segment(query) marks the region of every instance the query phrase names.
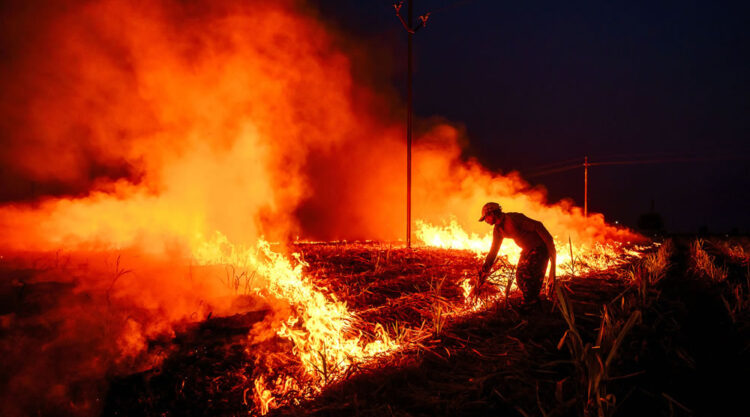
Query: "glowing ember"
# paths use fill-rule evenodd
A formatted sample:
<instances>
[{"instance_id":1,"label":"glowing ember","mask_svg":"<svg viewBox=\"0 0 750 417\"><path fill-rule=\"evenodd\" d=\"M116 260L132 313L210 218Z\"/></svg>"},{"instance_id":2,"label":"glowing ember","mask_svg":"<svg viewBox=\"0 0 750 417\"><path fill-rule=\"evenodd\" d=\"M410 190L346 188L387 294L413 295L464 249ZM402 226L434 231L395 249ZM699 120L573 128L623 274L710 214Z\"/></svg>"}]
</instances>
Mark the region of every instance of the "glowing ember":
<instances>
[{"instance_id":1,"label":"glowing ember","mask_svg":"<svg viewBox=\"0 0 750 417\"><path fill-rule=\"evenodd\" d=\"M441 227L432 225L422 220L417 219L416 222L416 235L425 245L430 246L448 249L464 249L473 251L479 255L488 251L492 242L492 235L491 230L485 235L481 237L475 233L469 234L453 219L445 226ZM506 257L515 264L520 256L522 250L512 240L506 239L503 244L497 256Z\"/></svg>"},{"instance_id":2,"label":"glowing ember","mask_svg":"<svg viewBox=\"0 0 750 417\"><path fill-rule=\"evenodd\" d=\"M261 414L266 414L270 409L273 406L274 398L270 390L266 388L264 378L262 375L255 379L254 384L254 399L259 409Z\"/></svg>"},{"instance_id":3,"label":"glowing ember","mask_svg":"<svg viewBox=\"0 0 750 417\"><path fill-rule=\"evenodd\" d=\"M567 242L559 240L555 235L555 245L557 252L557 276L583 274L611 269L641 255L642 248L625 243L616 241L608 243L595 242L591 244L574 245L571 240ZM444 226L436 226L421 220L416 220L417 227L416 234L425 245L443 248L471 250L476 253L478 259L483 259L492 244L492 236L491 229L485 236L480 236L474 233L470 234L464 231L454 219ZM521 248L509 239L505 239L498 254L500 259L504 258L511 265L516 265L521 253ZM471 278L466 277L461 284L468 304L472 304L471 309L475 310L488 303L496 300L498 295L483 300L481 304L474 305L470 295L472 288ZM514 271L505 271L501 280L498 276L494 281L504 286L514 276ZM513 282L510 291L517 289L516 283Z\"/></svg>"},{"instance_id":4,"label":"glowing ember","mask_svg":"<svg viewBox=\"0 0 750 417\"><path fill-rule=\"evenodd\" d=\"M630 250L621 242L615 242L604 244L597 242L587 245L574 245L570 242L562 241L555 236L555 243L557 251L557 257L558 269L575 267L580 272L587 272L595 270L605 270L623 262L617 258L624 252L638 257L639 252ZM416 221L417 228L416 233L418 237L425 245L450 249L464 249L473 251L481 258L488 251L492 241L491 229L485 236L480 236L474 233L468 235L454 219L446 226L435 226L421 220ZM505 239L503 243L498 256L505 256L511 264L516 264L522 250L511 239ZM571 263L571 249L574 262Z\"/></svg>"},{"instance_id":5,"label":"glowing ember","mask_svg":"<svg viewBox=\"0 0 750 417\"><path fill-rule=\"evenodd\" d=\"M341 378L352 365L365 363L375 357L405 347L390 338L382 326L377 325L375 335L366 340L351 326L355 318L343 302L338 301L328 289L315 287L305 276L303 270L308 266L296 253L292 255L292 260L273 251L269 243L261 239L254 247L244 247L233 244L218 232L211 240L201 240L193 252L198 264L211 265L220 264L232 266L243 273L251 273L254 278L249 289L258 295L286 301L293 307L294 314L274 324L276 333L294 344L294 351L305 371L304 375L282 375L269 385L262 374L254 380L254 400L263 414L276 406L275 397L287 393L290 382L296 386L303 384L317 392L324 386ZM440 246L448 242L451 249L472 249L480 259L489 246L492 237L469 236L454 222L442 229L420 221L418 235L432 246ZM579 272L607 269L623 262L622 252L611 246L595 245L593 249L582 247L574 248L575 261ZM504 293L498 292L475 299L470 297L472 286L470 276L459 283L464 293L464 306L454 306L446 315L463 315L480 310L498 300ZM500 268L490 281L503 289L514 275L513 268ZM517 261L520 249L508 240L505 263ZM563 264L571 268L570 257L560 254ZM509 291L514 291L516 287L514 282Z\"/></svg>"},{"instance_id":6,"label":"glowing ember","mask_svg":"<svg viewBox=\"0 0 750 417\"><path fill-rule=\"evenodd\" d=\"M377 355L398 348L381 326L377 326L374 340L366 341L351 328L352 316L345 304L336 300L334 296L326 296L323 289L316 288L303 276L303 268L307 265L294 253L295 265L287 258L272 251L268 242L260 239L256 246L251 248L238 247L230 243L225 236L217 233L214 239L202 243L193 253L199 264L221 264L230 265L257 274L256 286L251 289L259 295L273 297L290 303L297 312L278 324L277 334L292 341L294 345L294 353L298 356L306 371L305 383L310 384L317 391L324 386L339 379L354 364L365 362ZM256 394L262 410L267 410L273 400L272 392L265 388L263 379L255 379ZM275 386L272 391L284 393L285 387Z\"/></svg>"}]
</instances>

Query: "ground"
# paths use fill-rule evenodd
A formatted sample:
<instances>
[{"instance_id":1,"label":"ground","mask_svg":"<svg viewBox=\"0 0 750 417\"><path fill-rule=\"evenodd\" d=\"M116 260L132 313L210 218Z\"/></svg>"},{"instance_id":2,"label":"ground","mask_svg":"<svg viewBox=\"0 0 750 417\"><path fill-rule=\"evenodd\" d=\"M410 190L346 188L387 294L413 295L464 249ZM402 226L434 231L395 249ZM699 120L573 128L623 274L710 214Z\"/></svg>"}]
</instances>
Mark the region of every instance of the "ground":
<instances>
[{"instance_id":1,"label":"ground","mask_svg":"<svg viewBox=\"0 0 750 417\"><path fill-rule=\"evenodd\" d=\"M560 292L531 311L521 310L517 293L501 297L476 313L450 315L448 306L463 304L462 280L476 272L479 261L472 252L423 248L410 250L377 244L327 244L299 246L313 282L330 289L355 312L366 336L379 323L395 338L399 328L428 330L405 349L355 367L312 398L297 390L278 400L272 416L424 416L493 415L548 416L609 415L732 415L742 407L742 397L749 385L742 379L750 366L750 318L748 296L748 253L741 242L709 241L700 246L724 275L696 263L695 238L675 239L668 254L657 260L658 248L652 249L652 265L639 258L609 270L590 273L562 273ZM248 347L248 332L271 313L270 306L257 302L241 314L208 318L178 327L174 337L148 340L148 350L162 358L153 368L142 364L136 372L121 368L99 377L80 377L68 383L69 404L58 409L51 404L24 404L25 412L36 407L42 415L71 415L94 395L101 405L85 408L104 415L236 415L259 414L253 397L253 382L260 369L270 364L294 366L291 343L279 337ZM44 339L45 329L22 326L19 316L32 317L55 303L56 294L76 292L69 284L51 282L5 287L2 293L5 319L2 330L3 352L18 358L11 341ZM3 277L23 281L39 271L4 269ZM2 387L20 370L8 361L2 369ZM483 294L503 292L505 288L489 285Z\"/></svg>"}]
</instances>

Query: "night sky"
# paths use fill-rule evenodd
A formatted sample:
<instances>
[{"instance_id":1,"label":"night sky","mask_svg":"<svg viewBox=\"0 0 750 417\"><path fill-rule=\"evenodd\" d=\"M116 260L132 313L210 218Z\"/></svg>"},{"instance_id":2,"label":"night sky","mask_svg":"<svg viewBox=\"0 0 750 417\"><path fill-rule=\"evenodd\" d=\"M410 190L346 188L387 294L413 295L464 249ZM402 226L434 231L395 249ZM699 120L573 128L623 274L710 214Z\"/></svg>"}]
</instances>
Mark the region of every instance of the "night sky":
<instances>
[{"instance_id":1,"label":"night sky","mask_svg":"<svg viewBox=\"0 0 750 417\"><path fill-rule=\"evenodd\" d=\"M415 0L415 17L432 11L426 27L414 35L414 99L416 135L439 120L463 127L469 142L463 156L479 159L486 167L499 172L519 171L533 186L542 185L548 190L550 203L569 197L583 207L583 167L537 175L558 168L582 164L584 155L597 162L656 160L660 163L595 166L589 170L589 210L603 213L608 221L636 227L640 215L650 210L652 202L669 232L750 232L750 144L750 2L649 2L553 1L507 2L488 0ZM396 16L392 0L299 0L299 4L337 33L340 46L351 58L352 72L359 83L373 87L384 99L386 120L405 120L406 33ZM0 77L17 74L16 63L53 15L66 8L55 3L12 1L0 4ZM133 177L132 167L110 161L101 165L92 157L88 182L35 181L6 163L0 165L0 202L27 201L46 195L86 195L96 178ZM0 123L0 146L16 139L11 133L18 125L12 116L24 103L5 100Z\"/></svg>"},{"instance_id":2,"label":"night sky","mask_svg":"<svg viewBox=\"0 0 750 417\"><path fill-rule=\"evenodd\" d=\"M750 232L749 118L750 104L750 2L576 2L539 1L527 2L415 0L415 17L432 10L427 26L415 34L414 109L420 121L440 117L465 127L470 143L465 156L477 158L490 168L503 171L518 170L533 184L545 185L553 202L567 196L583 206L583 168L544 175L531 175L547 169L582 163L586 154L591 162L661 160L661 163L597 166L589 170L589 210L604 213L608 220L635 227L640 215L650 210L652 200L670 232L697 232L702 226L711 232ZM353 66L363 80L377 85L405 101L406 34L398 21L391 1L318 0L317 12L352 40L356 55L371 68Z\"/></svg>"}]
</instances>

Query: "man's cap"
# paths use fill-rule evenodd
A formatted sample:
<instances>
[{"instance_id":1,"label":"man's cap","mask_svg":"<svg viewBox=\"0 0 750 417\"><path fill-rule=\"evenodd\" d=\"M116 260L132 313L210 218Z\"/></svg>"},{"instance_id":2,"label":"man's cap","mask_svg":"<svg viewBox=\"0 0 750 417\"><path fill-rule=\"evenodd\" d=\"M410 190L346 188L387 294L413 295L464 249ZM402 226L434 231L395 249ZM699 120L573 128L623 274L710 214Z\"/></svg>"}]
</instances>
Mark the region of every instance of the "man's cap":
<instances>
[{"instance_id":1,"label":"man's cap","mask_svg":"<svg viewBox=\"0 0 750 417\"><path fill-rule=\"evenodd\" d=\"M478 222L480 222L484 221L484 220L488 214L498 211L501 212L502 210L501 206L497 203L493 202L488 202L483 206L482 211L482 215Z\"/></svg>"}]
</instances>

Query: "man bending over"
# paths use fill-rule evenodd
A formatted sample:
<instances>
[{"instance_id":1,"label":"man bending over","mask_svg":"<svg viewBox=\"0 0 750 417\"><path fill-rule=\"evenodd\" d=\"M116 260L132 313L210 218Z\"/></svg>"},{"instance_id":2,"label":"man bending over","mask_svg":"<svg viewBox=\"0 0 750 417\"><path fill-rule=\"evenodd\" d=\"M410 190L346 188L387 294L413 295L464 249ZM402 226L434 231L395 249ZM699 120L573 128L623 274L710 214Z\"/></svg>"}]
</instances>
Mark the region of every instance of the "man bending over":
<instances>
[{"instance_id":1,"label":"man bending over","mask_svg":"<svg viewBox=\"0 0 750 417\"><path fill-rule=\"evenodd\" d=\"M489 202L482 207L482 216L479 220L494 226L492 245L480 272L476 288L477 292L488 276L495 261L498 252L504 238L512 238L522 250L516 269L516 281L523 294L523 303L525 307L530 307L538 303L539 295L547 268L548 262L551 261L549 280L549 286L553 285L555 280L556 254L553 238L541 222L531 219L523 214L514 212L504 213L500 205L494 202Z\"/></svg>"}]
</instances>

